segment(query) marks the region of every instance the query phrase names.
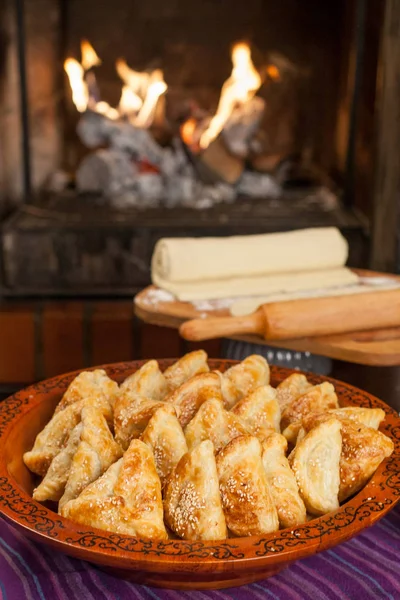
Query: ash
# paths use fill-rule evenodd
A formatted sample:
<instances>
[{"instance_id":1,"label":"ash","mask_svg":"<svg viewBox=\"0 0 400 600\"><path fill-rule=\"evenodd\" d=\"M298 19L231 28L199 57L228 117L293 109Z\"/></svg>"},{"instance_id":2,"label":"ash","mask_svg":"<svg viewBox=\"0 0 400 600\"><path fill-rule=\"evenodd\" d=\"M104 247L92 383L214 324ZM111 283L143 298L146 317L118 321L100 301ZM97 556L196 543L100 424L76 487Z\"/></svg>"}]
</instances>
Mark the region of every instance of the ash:
<instances>
[{"instance_id":1,"label":"ash","mask_svg":"<svg viewBox=\"0 0 400 600\"><path fill-rule=\"evenodd\" d=\"M193 152L186 146L179 135L171 136L166 145L161 145L155 138L150 129L139 128L123 118L116 120L90 110L83 113L77 127L77 133L84 145L91 150L78 167L75 180L79 192L100 194L113 206L119 209L146 209L164 206L171 209L180 206L201 210L208 209L220 203L228 204L247 198L277 199L282 197L282 178L277 170L274 174L248 169L247 157L255 148L254 139L264 106L260 98L255 98L244 111L235 113L219 136L202 152Z\"/></svg>"}]
</instances>

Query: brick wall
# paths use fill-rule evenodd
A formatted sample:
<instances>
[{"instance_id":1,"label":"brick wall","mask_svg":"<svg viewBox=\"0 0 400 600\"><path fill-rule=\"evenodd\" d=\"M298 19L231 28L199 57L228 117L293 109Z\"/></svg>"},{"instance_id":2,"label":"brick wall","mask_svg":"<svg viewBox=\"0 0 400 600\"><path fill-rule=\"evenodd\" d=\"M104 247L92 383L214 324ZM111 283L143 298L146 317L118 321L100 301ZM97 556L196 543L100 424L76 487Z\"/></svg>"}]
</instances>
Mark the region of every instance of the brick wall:
<instances>
[{"instance_id":1,"label":"brick wall","mask_svg":"<svg viewBox=\"0 0 400 600\"><path fill-rule=\"evenodd\" d=\"M72 370L108 363L143 358L175 357L197 346L181 340L176 330L143 324L134 317L132 301L94 302L72 302L12 303L0 305L0 387L15 384L26 384ZM208 352L211 357L218 357L220 353L220 341L213 341L201 344Z\"/></svg>"}]
</instances>

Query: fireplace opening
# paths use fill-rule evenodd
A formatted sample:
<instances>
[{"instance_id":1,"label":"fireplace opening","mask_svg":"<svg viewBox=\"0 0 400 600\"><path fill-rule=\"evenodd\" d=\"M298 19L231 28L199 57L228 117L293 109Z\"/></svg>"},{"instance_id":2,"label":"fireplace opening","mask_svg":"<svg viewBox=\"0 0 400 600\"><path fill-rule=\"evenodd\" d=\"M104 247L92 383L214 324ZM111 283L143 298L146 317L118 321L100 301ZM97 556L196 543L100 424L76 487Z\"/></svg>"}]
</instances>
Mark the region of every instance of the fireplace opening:
<instances>
[{"instance_id":1,"label":"fireplace opening","mask_svg":"<svg viewBox=\"0 0 400 600\"><path fill-rule=\"evenodd\" d=\"M2 138L11 137L11 122L17 122L23 149L22 156L13 141L11 155L4 158L1 185L17 209L4 224L2 240L3 284L6 294L129 294L149 281L149 261L156 240L165 235L225 235L283 230L316 225L336 225L350 238L353 266L362 266L366 257L365 230L371 203L365 191L371 186L371 142L381 14L378 3L336 1L303 3L296 0L223 0L219 2L191 0L149 1L10 0L0 11L8 63L0 71L0 104L11 113L2 121ZM23 165L25 190L18 189L18 163Z\"/></svg>"}]
</instances>

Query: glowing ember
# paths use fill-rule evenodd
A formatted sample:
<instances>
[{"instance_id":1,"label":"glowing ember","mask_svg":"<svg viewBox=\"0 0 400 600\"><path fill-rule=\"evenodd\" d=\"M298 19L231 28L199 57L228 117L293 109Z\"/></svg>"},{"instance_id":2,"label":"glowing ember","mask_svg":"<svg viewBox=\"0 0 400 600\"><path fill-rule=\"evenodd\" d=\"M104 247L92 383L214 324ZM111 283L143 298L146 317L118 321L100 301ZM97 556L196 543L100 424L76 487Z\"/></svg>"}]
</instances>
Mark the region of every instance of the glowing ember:
<instances>
[{"instance_id":1,"label":"glowing ember","mask_svg":"<svg viewBox=\"0 0 400 600\"><path fill-rule=\"evenodd\" d=\"M84 112L87 108L89 101L89 96L88 87L85 80L85 71L81 64L77 60L70 58L64 62L64 68L68 76L72 92L73 101L76 107L79 112Z\"/></svg>"},{"instance_id":2,"label":"glowing ember","mask_svg":"<svg viewBox=\"0 0 400 600\"><path fill-rule=\"evenodd\" d=\"M246 104L255 94L261 85L262 80L251 59L251 54L250 47L245 43L238 43L233 47L232 54L232 58L233 68L230 76L223 85L221 90L221 94L217 110L215 115L211 120L209 125L200 138L200 145L204 150L220 133L237 105Z\"/></svg>"},{"instance_id":3,"label":"glowing ember","mask_svg":"<svg viewBox=\"0 0 400 600\"><path fill-rule=\"evenodd\" d=\"M81 52L82 58L81 63L84 70L86 71L93 67L93 66L97 66L101 64L101 60L92 46L87 40L81 40Z\"/></svg>"},{"instance_id":4,"label":"glowing ember","mask_svg":"<svg viewBox=\"0 0 400 600\"><path fill-rule=\"evenodd\" d=\"M280 73L277 67L276 66L271 64L272 65L268 65L267 69L267 73L271 80L272 79L274 81L279 81L280 79Z\"/></svg>"}]
</instances>

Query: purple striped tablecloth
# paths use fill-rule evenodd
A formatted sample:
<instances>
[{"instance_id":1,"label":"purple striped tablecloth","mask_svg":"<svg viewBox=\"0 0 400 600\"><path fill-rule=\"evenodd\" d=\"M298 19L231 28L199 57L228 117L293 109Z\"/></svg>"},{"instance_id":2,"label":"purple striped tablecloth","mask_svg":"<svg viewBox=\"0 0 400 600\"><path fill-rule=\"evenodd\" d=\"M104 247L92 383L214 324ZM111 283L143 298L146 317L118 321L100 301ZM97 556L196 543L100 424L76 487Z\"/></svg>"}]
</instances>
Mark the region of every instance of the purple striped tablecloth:
<instances>
[{"instance_id":1,"label":"purple striped tablecloth","mask_svg":"<svg viewBox=\"0 0 400 600\"><path fill-rule=\"evenodd\" d=\"M145 587L123 581L106 574L85 562L73 559L30 541L6 523L0 519L0 597L4 600L174 600L179 598L205 600L245 599L264 600L373 600L382 598L394 600L400 600L400 503L389 515L354 539L333 549L295 563L278 575L255 584L219 591L181 592Z\"/></svg>"}]
</instances>

